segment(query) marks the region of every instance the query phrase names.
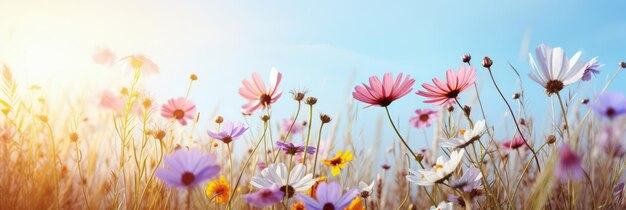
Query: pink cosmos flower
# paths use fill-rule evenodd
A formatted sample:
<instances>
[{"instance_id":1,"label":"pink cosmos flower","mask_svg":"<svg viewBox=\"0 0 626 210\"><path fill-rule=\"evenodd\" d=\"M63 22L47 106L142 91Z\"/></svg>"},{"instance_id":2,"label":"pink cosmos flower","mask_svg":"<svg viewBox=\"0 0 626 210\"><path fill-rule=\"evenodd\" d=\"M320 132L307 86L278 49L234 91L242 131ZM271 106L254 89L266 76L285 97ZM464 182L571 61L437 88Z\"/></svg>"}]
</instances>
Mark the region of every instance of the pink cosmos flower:
<instances>
[{"instance_id":1,"label":"pink cosmos flower","mask_svg":"<svg viewBox=\"0 0 626 210\"><path fill-rule=\"evenodd\" d=\"M520 137L514 137L512 140L503 142L501 146L503 150L514 150L524 146L525 144L524 140Z\"/></svg>"},{"instance_id":2,"label":"pink cosmos flower","mask_svg":"<svg viewBox=\"0 0 626 210\"><path fill-rule=\"evenodd\" d=\"M582 166L582 160L569 146L565 144L565 145L561 146L559 153L559 159L557 164L554 169L557 177L563 182L569 179L574 180L579 180L583 177L584 173Z\"/></svg>"},{"instance_id":3,"label":"pink cosmos flower","mask_svg":"<svg viewBox=\"0 0 626 210\"><path fill-rule=\"evenodd\" d=\"M116 111L121 111L123 106L123 104L118 96L110 90L101 91L99 105L100 107Z\"/></svg>"},{"instance_id":4,"label":"pink cosmos flower","mask_svg":"<svg viewBox=\"0 0 626 210\"><path fill-rule=\"evenodd\" d=\"M410 118L409 123L416 128L420 128L427 127L431 126L431 123L433 119L437 117L437 112L433 110L429 109L417 109L416 111L415 109L416 116Z\"/></svg>"},{"instance_id":5,"label":"pink cosmos flower","mask_svg":"<svg viewBox=\"0 0 626 210\"><path fill-rule=\"evenodd\" d=\"M98 64L103 65L112 65L115 61L116 58L113 52L108 48L99 48L92 57L93 61Z\"/></svg>"},{"instance_id":6,"label":"pink cosmos flower","mask_svg":"<svg viewBox=\"0 0 626 210\"><path fill-rule=\"evenodd\" d=\"M282 90L277 90L277 88L283 75L274 68L270 72L270 88L266 90L265 84L257 73L253 73L253 78L252 82L247 80L243 80L242 85L239 90L239 94L247 100L249 102L241 107L244 113L251 113L260 108L266 109L270 108L270 104L276 102L280 97L282 93Z\"/></svg>"},{"instance_id":7,"label":"pink cosmos flower","mask_svg":"<svg viewBox=\"0 0 626 210\"><path fill-rule=\"evenodd\" d=\"M355 90L352 94L355 99L368 104L365 108L373 106L385 107L389 105L394 101L404 96L412 91L412 85L414 84L415 80L408 75L404 80L402 80L403 74L400 72L394 82L392 73L384 73L382 84L378 77L374 76L369 78L369 86L364 83L358 86L355 86Z\"/></svg>"},{"instance_id":8,"label":"pink cosmos flower","mask_svg":"<svg viewBox=\"0 0 626 210\"><path fill-rule=\"evenodd\" d=\"M126 66L133 70L137 70L138 69L141 73L143 75L150 75L159 73L159 67L150 59L144 55L142 54L136 54L128 56L127 56L120 59L124 64Z\"/></svg>"},{"instance_id":9,"label":"pink cosmos flower","mask_svg":"<svg viewBox=\"0 0 626 210\"><path fill-rule=\"evenodd\" d=\"M187 120L190 120L194 119L196 108L195 104L189 100L183 97L179 97L177 98L169 99L167 103L163 105L161 111L164 118L177 120L182 126L187 125Z\"/></svg>"},{"instance_id":10,"label":"pink cosmos flower","mask_svg":"<svg viewBox=\"0 0 626 210\"><path fill-rule=\"evenodd\" d=\"M450 99L455 100L461 92L467 89L472 86L476 79L475 76L476 72L473 66L471 66L467 69L463 66L461 66L458 73L454 73L453 69L449 69L446 73L446 77L447 83L442 81L437 78L432 79L434 85L423 83L422 87L426 89L426 91L418 91L416 94L423 96L430 99L423 101L426 103L432 103L440 106L449 103Z\"/></svg>"}]
</instances>

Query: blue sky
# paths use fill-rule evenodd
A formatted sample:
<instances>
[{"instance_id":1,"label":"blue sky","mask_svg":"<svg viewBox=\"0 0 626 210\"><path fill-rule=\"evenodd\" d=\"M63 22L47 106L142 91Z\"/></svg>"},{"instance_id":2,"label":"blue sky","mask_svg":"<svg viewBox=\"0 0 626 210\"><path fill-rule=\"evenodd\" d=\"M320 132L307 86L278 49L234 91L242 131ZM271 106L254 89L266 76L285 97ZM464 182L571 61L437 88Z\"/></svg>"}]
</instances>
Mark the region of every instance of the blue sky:
<instances>
[{"instance_id":1,"label":"blue sky","mask_svg":"<svg viewBox=\"0 0 626 210\"><path fill-rule=\"evenodd\" d=\"M0 13L0 43L8 47L0 51L0 61L10 63L16 69L21 69L21 77L30 82L63 78L65 73L89 77L107 70L90 63L89 58L95 47L106 46L121 54L140 52L150 56L162 69L162 74L148 79L148 87L162 100L185 94L188 75L195 72L201 78L193 87L191 98L198 103L200 112L210 113L217 107L220 114L229 119L240 119L239 108L245 101L236 94L242 79L249 78L253 70L266 77L273 66L283 73L282 88L285 94L275 107L277 118L287 117L295 107L287 92L292 89L305 88L320 100L314 114L322 112L337 116L345 112L353 86L373 75L381 76L384 72L407 73L416 79L415 92L421 84L435 77L443 78L446 69L459 67L461 54L472 53L474 64L478 64L483 56L488 55L494 60L493 72L508 98L517 90L516 81L507 63L512 63L522 74L527 92L529 112L538 117L549 114L549 101L538 84L533 83L525 74L530 72L527 55L540 43L563 47L569 56L581 49L585 61L599 55L599 62L607 64L595 81L567 89L577 92L576 102L600 89L607 76L614 72L619 61L626 59L626 18L623 14L624 1L430 1L422 2L412 1L388 3L359 1L249 1L112 1L90 2L83 1L47 2L19 1L3 3ZM492 124L505 122L505 109L482 68L478 68L478 81L489 110L488 120ZM392 114L400 119L402 132L409 130L407 121L415 108L433 107L422 103L423 98L412 93L391 105ZM374 127L376 119L385 113L380 107L359 110L360 125L366 128ZM45 68L28 62L32 54L46 57ZM374 132L364 132L357 139L370 143ZM625 92L626 84L617 82L610 89ZM412 135L412 145L421 146L421 135ZM506 137L507 132L499 128L495 134L500 138ZM383 138L393 140L393 133L384 133ZM473 97L466 92L460 97L467 99ZM385 121L383 130L392 131ZM27 43L40 43L33 47ZM618 81L626 79L620 74ZM476 108L474 118L479 119ZM24 49L27 44L32 52Z\"/></svg>"}]
</instances>

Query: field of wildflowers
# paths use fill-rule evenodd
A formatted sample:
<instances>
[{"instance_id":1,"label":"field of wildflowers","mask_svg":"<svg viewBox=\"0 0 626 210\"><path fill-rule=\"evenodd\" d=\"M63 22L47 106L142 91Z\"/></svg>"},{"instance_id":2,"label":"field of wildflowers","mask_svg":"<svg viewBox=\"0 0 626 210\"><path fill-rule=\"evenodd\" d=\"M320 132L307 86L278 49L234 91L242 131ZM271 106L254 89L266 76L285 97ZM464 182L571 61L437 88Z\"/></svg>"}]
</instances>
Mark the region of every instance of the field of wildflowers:
<instances>
[{"instance_id":1,"label":"field of wildflowers","mask_svg":"<svg viewBox=\"0 0 626 210\"><path fill-rule=\"evenodd\" d=\"M21 83L14 79L10 62L3 66L2 77L0 144L0 209L308 209L312 210L363 209L623 209L625 154L624 142L626 99L623 92L605 91L626 66L624 62L617 64L615 72L602 71L612 77L594 97L582 100L572 96L569 86L594 79L603 65L595 58L584 62L579 51L569 58L562 48L540 45L529 56L529 72L520 72L512 65L508 70L492 68L493 61L487 56L477 63L469 54L461 56L456 68L441 72L441 77L417 86L413 73L374 75L353 88L352 96L361 112L381 112L387 117L377 129L392 129L396 136L393 148L383 152L389 158L381 165L381 159L346 137L350 130L337 129L338 123L353 125L359 113L350 109L347 119L333 119L334 113L318 113L315 104L326 103L323 96L311 96L305 91L282 86L281 81L291 79L276 69L243 78L239 90L225 90L248 101L240 108L243 118L228 119L218 115L201 115L191 97L194 82L200 82L202 75L189 74L187 92L159 103L143 87L146 77L159 77L159 63L140 53L119 57L107 48L100 49L92 57L95 63L130 73L124 85L100 92L97 105L76 100L61 104L50 103L46 97L46 87ZM533 100L554 100L552 126L547 133L533 130L534 117L526 111L526 96L522 84L515 93L501 92L499 83L492 74L507 74L543 87L546 97ZM515 131L504 141L493 136L495 130L504 129L502 125L490 123L484 115L494 106L506 107ZM399 125L408 123L414 129L431 129L435 136L425 139L433 148L424 149L408 146L406 133ZM437 109L398 110L393 105L396 100L413 100L435 105ZM498 89L500 101L482 101L479 87ZM291 101L293 109L271 109L277 100ZM287 119L275 119L273 114L279 112L294 116ZM197 122L209 118L212 123L209 127L199 127ZM397 115L412 116L407 122L393 120ZM476 78L480 73L491 79L480 83ZM60 106L70 106L70 112L58 112ZM375 136L380 131L365 131L367 135ZM235 150L233 145L243 145L244 151Z\"/></svg>"}]
</instances>

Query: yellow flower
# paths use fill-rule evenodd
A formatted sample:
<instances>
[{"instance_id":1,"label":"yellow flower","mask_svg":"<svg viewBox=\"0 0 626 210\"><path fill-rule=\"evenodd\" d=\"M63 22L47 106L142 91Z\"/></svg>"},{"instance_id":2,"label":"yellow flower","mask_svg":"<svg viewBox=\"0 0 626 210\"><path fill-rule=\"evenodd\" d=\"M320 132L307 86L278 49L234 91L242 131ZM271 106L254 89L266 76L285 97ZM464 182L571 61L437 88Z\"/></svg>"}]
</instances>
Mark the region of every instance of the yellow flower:
<instances>
[{"instance_id":1,"label":"yellow flower","mask_svg":"<svg viewBox=\"0 0 626 210\"><path fill-rule=\"evenodd\" d=\"M223 176L222 176L218 179L216 179L208 183L207 187L206 188L206 194L209 199L213 202L220 204L225 204L228 202L229 198L230 186L225 177Z\"/></svg>"},{"instance_id":2,"label":"yellow flower","mask_svg":"<svg viewBox=\"0 0 626 210\"><path fill-rule=\"evenodd\" d=\"M362 202L360 198L360 196L357 196L351 203L348 207L343 210L364 210L365 208L363 206Z\"/></svg>"},{"instance_id":3,"label":"yellow flower","mask_svg":"<svg viewBox=\"0 0 626 210\"><path fill-rule=\"evenodd\" d=\"M316 195L317 189L320 183L322 182L326 182L327 180L327 178L323 176L319 177L309 190L309 194L312 198L316 199Z\"/></svg>"},{"instance_id":4,"label":"yellow flower","mask_svg":"<svg viewBox=\"0 0 626 210\"><path fill-rule=\"evenodd\" d=\"M133 69L141 69L142 65L143 67L144 62L136 57L135 56L131 56L130 59L130 63Z\"/></svg>"},{"instance_id":5,"label":"yellow flower","mask_svg":"<svg viewBox=\"0 0 626 210\"><path fill-rule=\"evenodd\" d=\"M337 176L340 173L341 169L345 167L346 163L353 160L353 157L349 150L348 152L347 150L344 154L342 154L342 150L339 150L336 155L336 156L331 159L322 161L325 165L331 166L331 172L333 176Z\"/></svg>"},{"instance_id":6,"label":"yellow flower","mask_svg":"<svg viewBox=\"0 0 626 210\"><path fill-rule=\"evenodd\" d=\"M291 206L291 210L306 210L306 209L303 202L297 202L295 203Z\"/></svg>"}]
</instances>

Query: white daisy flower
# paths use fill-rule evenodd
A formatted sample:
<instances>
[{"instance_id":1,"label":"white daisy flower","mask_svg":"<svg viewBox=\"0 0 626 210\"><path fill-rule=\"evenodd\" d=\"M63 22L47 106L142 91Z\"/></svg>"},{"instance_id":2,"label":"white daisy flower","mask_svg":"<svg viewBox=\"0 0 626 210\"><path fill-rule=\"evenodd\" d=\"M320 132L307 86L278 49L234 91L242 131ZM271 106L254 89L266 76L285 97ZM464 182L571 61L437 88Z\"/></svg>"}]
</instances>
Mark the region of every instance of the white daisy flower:
<instances>
[{"instance_id":1,"label":"white daisy flower","mask_svg":"<svg viewBox=\"0 0 626 210\"><path fill-rule=\"evenodd\" d=\"M450 159L446 161L442 155L438 158L434 167L428 170L424 170L418 169L417 171L409 170L410 175L407 175L407 180L421 186L428 186L432 185L436 183L440 183L449 178L459 165L462 161L465 150L463 149L459 149L454 151L450 154Z\"/></svg>"},{"instance_id":2,"label":"white daisy flower","mask_svg":"<svg viewBox=\"0 0 626 210\"><path fill-rule=\"evenodd\" d=\"M479 120L474 124L474 128L472 129L466 130L463 134L463 138L454 138L444 141L440 144L441 147L448 148L463 148L471 144L475 141L480 139L482 135L486 132L487 128L486 127L485 120Z\"/></svg>"},{"instance_id":3,"label":"white daisy flower","mask_svg":"<svg viewBox=\"0 0 626 210\"><path fill-rule=\"evenodd\" d=\"M542 44L536 48L536 54L538 66L536 64L531 54L529 53L531 67L535 70L535 74L530 73L528 74L530 78L544 87L548 95L560 92L564 87L580 80L583 76L587 67L587 63L579 60L581 52L579 51L573 55L569 61L562 48L558 47L556 48L552 48L546 45Z\"/></svg>"},{"instance_id":4,"label":"white daisy flower","mask_svg":"<svg viewBox=\"0 0 626 210\"><path fill-rule=\"evenodd\" d=\"M431 206L430 210L452 210L453 208L453 203L451 202L447 202L447 203L443 201L441 202L436 206Z\"/></svg>"},{"instance_id":5,"label":"white daisy flower","mask_svg":"<svg viewBox=\"0 0 626 210\"><path fill-rule=\"evenodd\" d=\"M293 196L295 192L306 192L316 181L312 178L312 174L305 174L305 166L302 164L298 164L293 168L289 174L289 183L287 183L287 168L284 163L270 164L268 167L261 171L261 176L255 176L251 178L250 184L255 187L261 189L270 187L275 184L280 186L280 190L284 193L288 195L289 198Z\"/></svg>"}]
</instances>

